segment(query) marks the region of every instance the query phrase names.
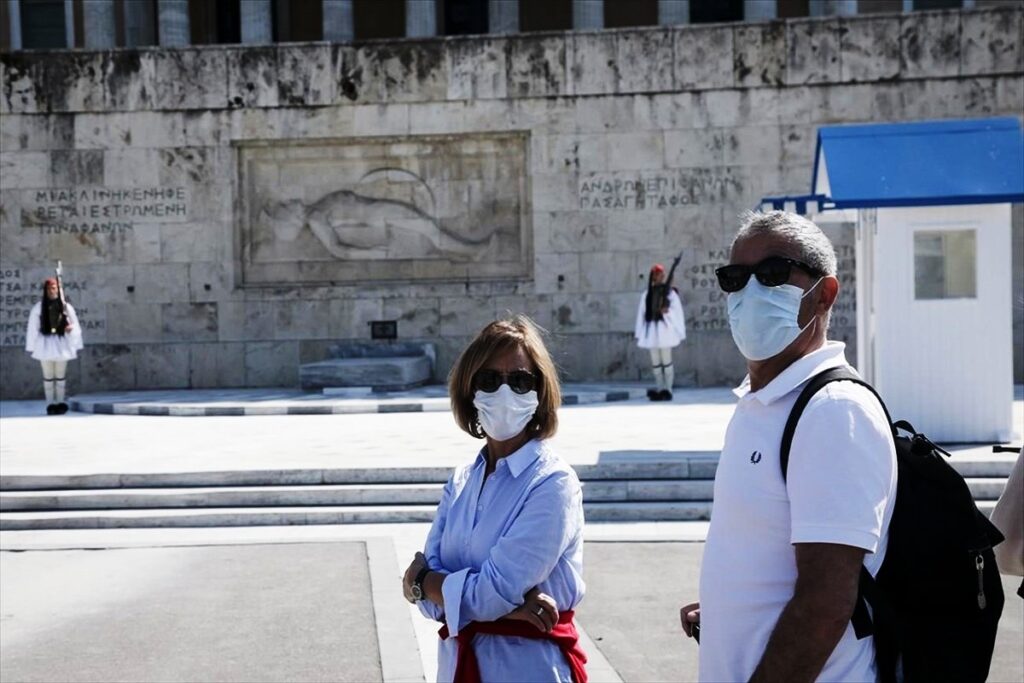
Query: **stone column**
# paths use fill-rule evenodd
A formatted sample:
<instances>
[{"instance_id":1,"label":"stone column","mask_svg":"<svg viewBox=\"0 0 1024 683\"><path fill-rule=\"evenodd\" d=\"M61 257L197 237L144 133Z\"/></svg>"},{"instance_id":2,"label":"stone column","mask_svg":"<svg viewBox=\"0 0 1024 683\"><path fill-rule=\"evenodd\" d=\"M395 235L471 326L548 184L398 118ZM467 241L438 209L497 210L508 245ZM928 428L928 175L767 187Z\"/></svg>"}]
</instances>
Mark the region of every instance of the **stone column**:
<instances>
[{"instance_id":1,"label":"stone column","mask_svg":"<svg viewBox=\"0 0 1024 683\"><path fill-rule=\"evenodd\" d=\"M809 15L813 17L822 16L838 15L843 16L851 16L857 14L857 0L809 0Z\"/></svg>"},{"instance_id":2,"label":"stone column","mask_svg":"<svg viewBox=\"0 0 1024 683\"><path fill-rule=\"evenodd\" d=\"M436 0L406 0L405 4L406 20L406 37L429 37L437 35L436 6Z\"/></svg>"},{"instance_id":3,"label":"stone column","mask_svg":"<svg viewBox=\"0 0 1024 683\"><path fill-rule=\"evenodd\" d=\"M147 46L156 45L154 18L154 0L133 0L124 4L125 41L126 47Z\"/></svg>"},{"instance_id":4,"label":"stone column","mask_svg":"<svg viewBox=\"0 0 1024 683\"><path fill-rule=\"evenodd\" d=\"M66 47L71 48L76 47L75 36L74 7L73 0L65 0L64 4L65 12L65 21Z\"/></svg>"},{"instance_id":5,"label":"stone column","mask_svg":"<svg viewBox=\"0 0 1024 683\"><path fill-rule=\"evenodd\" d=\"M350 42L354 40L354 25L352 0L323 0L323 34L324 40L332 42Z\"/></svg>"},{"instance_id":6,"label":"stone column","mask_svg":"<svg viewBox=\"0 0 1024 683\"><path fill-rule=\"evenodd\" d=\"M7 0L8 4L8 14L10 22L10 29L9 33L10 45L10 49L14 51L22 49L21 16L20 18L20 0Z\"/></svg>"},{"instance_id":7,"label":"stone column","mask_svg":"<svg viewBox=\"0 0 1024 683\"><path fill-rule=\"evenodd\" d=\"M572 6L573 12L573 28L578 30L589 29L600 29L604 27L604 0L573 0Z\"/></svg>"},{"instance_id":8,"label":"stone column","mask_svg":"<svg viewBox=\"0 0 1024 683\"><path fill-rule=\"evenodd\" d=\"M687 24L690 20L690 0L658 0L658 20L660 25L666 25Z\"/></svg>"},{"instance_id":9,"label":"stone column","mask_svg":"<svg viewBox=\"0 0 1024 683\"><path fill-rule=\"evenodd\" d=\"M761 21L773 19L777 17L777 4L776 0L744 0L744 21Z\"/></svg>"},{"instance_id":10,"label":"stone column","mask_svg":"<svg viewBox=\"0 0 1024 683\"><path fill-rule=\"evenodd\" d=\"M489 30L490 33L515 33L519 31L519 0L489 0L488 12Z\"/></svg>"},{"instance_id":11,"label":"stone column","mask_svg":"<svg viewBox=\"0 0 1024 683\"><path fill-rule=\"evenodd\" d=\"M108 49L116 46L116 35L114 11L114 0L92 0L82 4L83 16L84 47L88 49Z\"/></svg>"},{"instance_id":12,"label":"stone column","mask_svg":"<svg viewBox=\"0 0 1024 683\"><path fill-rule=\"evenodd\" d=\"M271 0L243 0L240 5L241 43L246 44L262 44L271 43L273 39L271 23L272 19Z\"/></svg>"},{"instance_id":13,"label":"stone column","mask_svg":"<svg viewBox=\"0 0 1024 683\"><path fill-rule=\"evenodd\" d=\"M190 44L190 27L188 9L188 0L158 0L159 44L163 46L184 46Z\"/></svg>"}]
</instances>

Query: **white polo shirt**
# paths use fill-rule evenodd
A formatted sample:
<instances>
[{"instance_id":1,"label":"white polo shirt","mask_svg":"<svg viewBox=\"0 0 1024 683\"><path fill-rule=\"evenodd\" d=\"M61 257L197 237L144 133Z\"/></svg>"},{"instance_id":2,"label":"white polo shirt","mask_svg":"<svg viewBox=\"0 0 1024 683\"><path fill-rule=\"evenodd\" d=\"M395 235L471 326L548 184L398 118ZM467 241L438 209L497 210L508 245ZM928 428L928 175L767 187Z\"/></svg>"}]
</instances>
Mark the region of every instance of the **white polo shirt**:
<instances>
[{"instance_id":1,"label":"white polo shirt","mask_svg":"<svg viewBox=\"0 0 1024 683\"><path fill-rule=\"evenodd\" d=\"M797 575L793 544L814 542L847 545L866 549L865 565L874 576L882 562L896 491L896 455L884 411L868 389L849 382L830 383L810 400L799 422L792 443L786 484L780 469L780 446L785 423L805 382L825 369L845 365L844 344L830 341L824 347L798 360L758 392L749 391L749 376L735 392L741 398L728 427L714 485L714 504L700 578L701 640L699 651L699 677L701 681L747 681L754 671L783 609L792 596ZM851 624L825 665L819 681L874 681L876 677L872 638L857 641Z\"/></svg>"}]
</instances>

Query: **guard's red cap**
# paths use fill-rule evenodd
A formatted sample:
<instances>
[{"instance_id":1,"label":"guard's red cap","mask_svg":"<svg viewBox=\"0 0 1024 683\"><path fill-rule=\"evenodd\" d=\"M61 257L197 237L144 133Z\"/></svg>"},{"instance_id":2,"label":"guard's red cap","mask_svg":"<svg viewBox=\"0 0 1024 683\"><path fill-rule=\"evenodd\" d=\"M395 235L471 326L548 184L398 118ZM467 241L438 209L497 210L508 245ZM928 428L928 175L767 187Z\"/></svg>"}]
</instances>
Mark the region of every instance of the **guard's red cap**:
<instances>
[{"instance_id":1,"label":"guard's red cap","mask_svg":"<svg viewBox=\"0 0 1024 683\"><path fill-rule=\"evenodd\" d=\"M50 285L53 284L51 285L57 286L58 284L56 279L54 278L48 278L44 280L44 289Z\"/></svg>"},{"instance_id":2,"label":"guard's red cap","mask_svg":"<svg viewBox=\"0 0 1024 683\"><path fill-rule=\"evenodd\" d=\"M665 274L665 267L661 264L654 264L651 269L651 274Z\"/></svg>"}]
</instances>

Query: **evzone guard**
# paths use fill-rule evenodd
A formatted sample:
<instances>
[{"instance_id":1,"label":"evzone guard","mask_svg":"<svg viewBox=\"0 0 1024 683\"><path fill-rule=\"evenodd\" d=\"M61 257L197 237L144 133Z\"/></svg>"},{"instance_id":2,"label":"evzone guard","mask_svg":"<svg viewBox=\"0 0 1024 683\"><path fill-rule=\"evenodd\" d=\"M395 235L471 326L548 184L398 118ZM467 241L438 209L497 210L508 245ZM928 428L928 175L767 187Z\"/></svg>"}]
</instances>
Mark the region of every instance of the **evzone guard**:
<instances>
[{"instance_id":1,"label":"evzone guard","mask_svg":"<svg viewBox=\"0 0 1024 683\"><path fill-rule=\"evenodd\" d=\"M61 266L59 261L54 278L46 278L43 284L43 296L30 311L26 333L26 351L41 363L44 393L47 403L46 411L48 415L57 415L66 413L69 407L65 401L66 371L67 363L77 357L77 352L84 347L80 325L74 308L65 298L61 278Z\"/></svg>"},{"instance_id":2,"label":"evzone guard","mask_svg":"<svg viewBox=\"0 0 1024 683\"><path fill-rule=\"evenodd\" d=\"M635 330L635 338L640 348L649 349L656 388L648 389L647 396L652 401L672 400L672 388L674 380L674 370L672 360L672 349L680 344L686 337L684 312L678 292L672 285L674 272L681 259L681 253L674 261L667 276L663 265L657 263L650 269L647 288L640 299Z\"/></svg>"}]
</instances>

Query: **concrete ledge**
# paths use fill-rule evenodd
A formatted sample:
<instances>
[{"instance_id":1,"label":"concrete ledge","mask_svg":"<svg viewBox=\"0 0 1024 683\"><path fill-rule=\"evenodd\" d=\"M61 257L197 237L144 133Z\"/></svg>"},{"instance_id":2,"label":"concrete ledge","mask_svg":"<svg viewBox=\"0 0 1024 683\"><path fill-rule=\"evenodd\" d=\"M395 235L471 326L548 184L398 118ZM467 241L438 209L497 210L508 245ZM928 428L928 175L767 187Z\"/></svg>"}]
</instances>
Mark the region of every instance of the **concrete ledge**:
<instances>
[{"instance_id":1,"label":"concrete ledge","mask_svg":"<svg viewBox=\"0 0 1024 683\"><path fill-rule=\"evenodd\" d=\"M220 416L363 414L372 413L446 412L451 408L444 385L430 385L406 391L378 392L365 396L327 395L320 393L308 393L293 389L183 390L89 394L72 397L68 401L72 411L98 414L189 417ZM581 405L646 399L646 386L638 384L569 384L563 386L563 405Z\"/></svg>"}]
</instances>

